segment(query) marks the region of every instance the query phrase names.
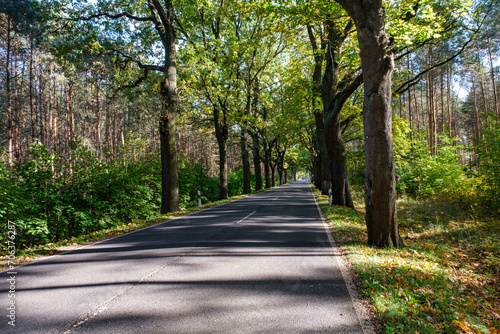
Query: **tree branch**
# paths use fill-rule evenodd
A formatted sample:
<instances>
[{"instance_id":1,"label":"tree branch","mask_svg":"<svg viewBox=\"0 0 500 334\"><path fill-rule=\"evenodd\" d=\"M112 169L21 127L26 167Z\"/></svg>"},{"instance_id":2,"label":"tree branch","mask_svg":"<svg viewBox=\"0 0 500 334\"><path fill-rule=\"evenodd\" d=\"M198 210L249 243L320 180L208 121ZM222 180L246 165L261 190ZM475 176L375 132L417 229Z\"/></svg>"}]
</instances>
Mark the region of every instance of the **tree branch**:
<instances>
[{"instance_id":1,"label":"tree branch","mask_svg":"<svg viewBox=\"0 0 500 334\"><path fill-rule=\"evenodd\" d=\"M96 18L106 17L115 20L124 17L128 18L132 20L142 22L153 21L154 18L150 16L148 17L140 17L124 12L123 13L115 14L115 15L107 13L99 13L91 15L87 17L78 17L70 19L70 21L90 21Z\"/></svg>"},{"instance_id":2,"label":"tree branch","mask_svg":"<svg viewBox=\"0 0 500 334\"><path fill-rule=\"evenodd\" d=\"M479 31L482 24L474 32L467 42L453 55L447 59L432 66L422 71L414 77L400 85L393 93L394 94L398 95L405 92L409 89L417 84L423 75L436 68L446 64L453 60L461 54L474 39Z\"/></svg>"}]
</instances>

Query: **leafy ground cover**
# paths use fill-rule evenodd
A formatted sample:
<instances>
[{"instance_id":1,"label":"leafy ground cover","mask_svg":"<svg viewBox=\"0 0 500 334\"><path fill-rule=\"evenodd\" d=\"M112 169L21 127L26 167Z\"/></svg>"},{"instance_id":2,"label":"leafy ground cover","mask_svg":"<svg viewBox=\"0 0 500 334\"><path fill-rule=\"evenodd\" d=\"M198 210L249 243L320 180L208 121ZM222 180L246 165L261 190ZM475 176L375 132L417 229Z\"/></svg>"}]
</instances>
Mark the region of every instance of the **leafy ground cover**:
<instances>
[{"instance_id":1,"label":"leafy ground cover","mask_svg":"<svg viewBox=\"0 0 500 334\"><path fill-rule=\"evenodd\" d=\"M374 309L381 333L500 333L500 222L497 216L477 213L472 206L468 211L446 201L435 202L414 200L407 198L398 201L398 218L401 234L407 246L401 249L380 249L367 246L367 237L362 206L356 210L328 205L328 198L316 190L315 194L325 216L329 221L336 237L351 264L360 286L361 292L370 302Z\"/></svg>"}]
</instances>

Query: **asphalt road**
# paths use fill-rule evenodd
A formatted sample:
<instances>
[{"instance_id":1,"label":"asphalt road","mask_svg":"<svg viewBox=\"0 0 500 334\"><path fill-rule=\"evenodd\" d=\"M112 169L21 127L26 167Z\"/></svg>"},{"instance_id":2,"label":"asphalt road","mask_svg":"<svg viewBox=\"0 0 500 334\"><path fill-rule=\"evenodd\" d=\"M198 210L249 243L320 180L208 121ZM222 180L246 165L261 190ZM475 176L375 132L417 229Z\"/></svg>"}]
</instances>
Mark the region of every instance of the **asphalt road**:
<instances>
[{"instance_id":1,"label":"asphalt road","mask_svg":"<svg viewBox=\"0 0 500 334\"><path fill-rule=\"evenodd\" d=\"M0 273L0 333L232 333L363 333L309 185L303 181L248 197L73 251Z\"/></svg>"}]
</instances>

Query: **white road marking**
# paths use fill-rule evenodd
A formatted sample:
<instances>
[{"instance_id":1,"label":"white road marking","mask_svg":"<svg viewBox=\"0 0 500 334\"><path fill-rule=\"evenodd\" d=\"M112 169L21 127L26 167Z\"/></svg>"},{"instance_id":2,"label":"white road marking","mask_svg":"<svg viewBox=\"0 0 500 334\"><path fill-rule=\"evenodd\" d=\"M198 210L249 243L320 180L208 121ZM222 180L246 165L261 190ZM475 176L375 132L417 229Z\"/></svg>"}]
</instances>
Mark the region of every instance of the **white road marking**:
<instances>
[{"instance_id":1,"label":"white road marking","mask_svg":"<svg viewBox=\"0 0 500 334\"><path fill-rule=\"evenodd\" d=\"M253 211L253 212L249 214L237 222L238 223L240 223L251 216L258 211Z\"/></svg>"}]
</instances>

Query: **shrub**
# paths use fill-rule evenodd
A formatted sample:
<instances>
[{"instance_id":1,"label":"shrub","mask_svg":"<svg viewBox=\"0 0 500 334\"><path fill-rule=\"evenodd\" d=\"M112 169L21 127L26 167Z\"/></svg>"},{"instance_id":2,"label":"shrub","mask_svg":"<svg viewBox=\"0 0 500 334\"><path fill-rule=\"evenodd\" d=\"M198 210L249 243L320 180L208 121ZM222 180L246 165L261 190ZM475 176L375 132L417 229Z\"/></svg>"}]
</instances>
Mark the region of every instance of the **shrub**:
<instances>
[{"instance_id":1,"label":"shrub","mask_svg":"<svg viewBox=\"0 0 500 334\"><path fill-rule=\"evenodd\" d=\"M240 166L235 168L228 173L228 191L229 197L240 195L243 193L243 168L244 167ZM254 191L255 189L255 175L251 174L251 180L250 178L251 186L251 190Z\"/></svg>"},{"instance_id":2,"label":"shrub","mask_svg":"<svg viewBox=\"0 0 500 334\"><path fill-rule=\"evenodd\" d=\"M209 177L207 176L208 172L202 161L198 161L184 157L180 159L178 175L179 175L179 187L180 207L183 209L194 207L198 205L198 196L197 191L201 192L202 204L217 200L218 196L218 179Z\"/></svg>"},{"instance_id":3,"label":"shrub","mask_svg":"<svg viewBox=\"0 0 500 334\"><path fill-rule=\"evenodd\" d=\"M411 194L424 197L433 196L446 196L458 199L462 199L468 196L474 181L466 171L464 167L460 162L461 157L460 152L464 151L465 147L457 144L457 138L451 139L444 135L438 135L439 146L437 154L434 155L430 153L427 142L425 138L425 133L416 133L413 137L412 145L395 145L395 156L396 174L401 178L396 186L399 193ZM406 136L409 137L409 131Z\"/></svg>"},{"instance_id":4,"label":"shrub","mask_svg":"<svg viewBox=\"0 0 500 334\"><path fill-rule=\"evenodd\" d=\"M34 156L33 160L16 165L12 173L8 173L3 165L0 171L3 180L0 184L0 190L3 195L0 200L0 214L5 225L9 220L15 223L17 235L16 240L20 245L28 246L42 244L68 238L95 231L137 218L145 218L158 210L160 194L158 160L154 155L129 160L121 159L113 159L105 163L98 160L91 151L80 143L75 143L71 156L70 162L62 163L60 158L48 154L46 148L39 144L34 144L30 152Z\"/></svg>"},{"instance_id":5,"label":"shrub","mask_svg":"<svg viewBox=\"0 0 500 334\"><path fill-rule=\"evenodd\" d=\"M479 172L482 177L479 187L482 197L482 201L492 206L499 207L500 205L500 122L500 117L492 114L487 114L484 119L489 119L488 126L483 129L483 139L477 141L475 146L478 158L479 158Z\"/></svg>"}]
</instances>

